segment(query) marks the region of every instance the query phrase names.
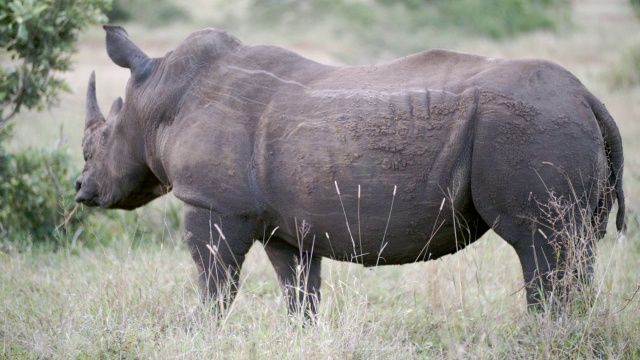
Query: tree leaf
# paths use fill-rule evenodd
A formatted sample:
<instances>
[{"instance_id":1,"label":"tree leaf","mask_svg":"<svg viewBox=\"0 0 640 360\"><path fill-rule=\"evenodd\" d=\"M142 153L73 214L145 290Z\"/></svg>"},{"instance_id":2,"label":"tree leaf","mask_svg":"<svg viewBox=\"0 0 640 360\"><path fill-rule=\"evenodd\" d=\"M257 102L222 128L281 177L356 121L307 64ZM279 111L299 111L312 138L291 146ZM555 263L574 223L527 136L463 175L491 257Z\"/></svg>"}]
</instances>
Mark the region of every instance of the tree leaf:
<instances>
[{"instance_id":1,"label":"tree leaf","mask_svg":"<svg viewBox=\"0 0 640 360\"><path fill-rule=\"evenodd\" d=\"M19 25L17 35L17 39L21 40L22 41L27 41L28 36L28 32L25 24L23 23L25 22L20 22Z\"/></svg>"}]
</instances>

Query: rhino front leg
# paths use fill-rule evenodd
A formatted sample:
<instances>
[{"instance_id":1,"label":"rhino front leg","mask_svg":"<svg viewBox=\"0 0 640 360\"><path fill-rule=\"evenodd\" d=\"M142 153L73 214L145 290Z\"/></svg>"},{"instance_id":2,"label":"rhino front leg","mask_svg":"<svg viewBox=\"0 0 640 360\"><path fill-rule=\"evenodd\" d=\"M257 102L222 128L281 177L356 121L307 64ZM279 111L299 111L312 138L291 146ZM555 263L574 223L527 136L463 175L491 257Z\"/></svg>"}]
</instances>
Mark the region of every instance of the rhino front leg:
<instances>
[{"instance_id":1,"label":"rhino front leg","mask_svg":"<svg viewBox=\"0 0 640 360\"><path fill-rule=\"evenodd\" d=\"M185 239L188 244L191 255L197 265L199 273L198 278L202 293L202 299L204 303L210 302L214 306L222 310L228 308L233 301L237 292L239 275L246 254L253 243L255 224L239 216L219 216L206 209L187 206L185 210Z\"/></svg>"},{"instance_id":2,"label":"rhino front leg","mask_svg":"<svg viewBox=\"0 0 640 360\"><path fill-rule=\"evenodd\" d=\"M286 300L288 301L288 307L289 315L294 315L303 314L309 320L314 321L319 304L320 298L321 268L321 257L315 256L311 253L307 251L303 251L278 238L271 238L265 245L265 249L270 261L274 267Z\"/></svg>"}]
</instances>

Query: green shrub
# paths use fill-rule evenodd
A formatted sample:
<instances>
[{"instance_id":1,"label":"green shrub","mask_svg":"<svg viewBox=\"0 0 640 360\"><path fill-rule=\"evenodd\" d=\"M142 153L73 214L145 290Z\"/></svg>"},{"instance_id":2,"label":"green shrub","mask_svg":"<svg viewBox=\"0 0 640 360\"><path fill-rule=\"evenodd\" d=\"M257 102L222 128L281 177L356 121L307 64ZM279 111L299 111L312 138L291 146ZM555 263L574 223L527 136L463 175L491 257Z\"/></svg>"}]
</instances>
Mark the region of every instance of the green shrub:
<instances>
[{"instance_id":1,"label":"green shrub","mask_svg":"<svg viewBox=\"0 0 640 360\"><path fill-rule=\"evenodd\" d=\"M56 146L49 148L29 149L7 154L2 148L3 140L9 137L9 128L0 128L0 245L7 244L20 250L26 249L34 245L48 249L68 246L72 248L81 243L85 246L106 245L112 242L128 238L131 243L137 245L143 243L160 243L170 240L177 242L180 238L182 205L173 199L165 198L158 200L156 204L133 211L121 211L93 209L77 205L74 200L75 194L75 180L80 172L72 161L72 153L67 146Z\"/></svg>"},{"instance_id":2,"label":"green shrub","mask_svg":"<svg viewBox=\"0 0 640 360\"><path fill-rule=\"evenodd\" d=\"M61 91L68 91L68 86L60 74L71 69L71 56L75 51L75 46L79 33L89 25L103 22L105 18L102 11L109 6L109 0L2 0L0 4L0 54L2 61L0 68L0 127L4 125L23 108L41 110L47 105L55 104Z\"/></svg>"},{"instance_id":3,"label":"green shrub","mask_svg":"<svg viewBox=\"0 0 640 360\"><path fill-rule=\"evenodd\" d=\"M2 240L24 245L54 240L67 233L74 234L86 217L86 213L81 209L71 214L74 204L75 188L74 190L75 179L78 174L73 165L71 151L65 146L56 146L52 148L22 150L14 153L7 153L0 148L0 236ZM10 127L1 128L0 146L5 138L9 137Z\"/></svg>"},{"instance_id":4,"label":"green shrub","mask_svg":"<svg viewBox=\"0 0 640 360\"><path fill-rule=\"evenodd\" d=\"M113 0L112 5L112 9L106 14L110 22L125 22L127 21L140 22L148 26L160 26L176 22L189 20L189 16L186 10L166 0Z\"/></svg>"}]
</instances>

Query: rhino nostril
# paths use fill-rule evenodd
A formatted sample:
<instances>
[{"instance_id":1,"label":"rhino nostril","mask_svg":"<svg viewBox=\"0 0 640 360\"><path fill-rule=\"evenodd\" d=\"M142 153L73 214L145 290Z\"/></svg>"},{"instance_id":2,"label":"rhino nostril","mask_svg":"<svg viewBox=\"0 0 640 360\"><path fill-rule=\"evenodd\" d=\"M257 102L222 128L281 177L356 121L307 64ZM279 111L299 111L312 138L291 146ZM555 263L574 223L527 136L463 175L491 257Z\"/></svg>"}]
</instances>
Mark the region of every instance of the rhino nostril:
<instances>
[{"instance_id":1,"label":"rhino nostril","mask_svg":"<svg viewBox=\"0 0 640 360\"><path fill-rule=\"evenodd\" d=\"M82 185L81 179L77 179L75 185L75 189L77 193L81 188L81 184Z\"/></svg>"}]
</instances>

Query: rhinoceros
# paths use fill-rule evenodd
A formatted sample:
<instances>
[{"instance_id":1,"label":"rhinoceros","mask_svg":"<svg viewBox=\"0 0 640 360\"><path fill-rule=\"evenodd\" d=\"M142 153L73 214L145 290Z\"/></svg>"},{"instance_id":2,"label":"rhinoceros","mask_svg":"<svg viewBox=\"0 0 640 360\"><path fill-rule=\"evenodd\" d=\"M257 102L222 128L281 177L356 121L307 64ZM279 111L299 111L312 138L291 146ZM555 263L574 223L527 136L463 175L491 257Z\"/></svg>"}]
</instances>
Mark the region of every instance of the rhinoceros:
<instances>
[{"instance_id":1,"label":"rhinoceros","mask_svg":"<svg viewBox=\"0 0 640 360\"><path fill-rule=\"evenodd\" d=\"M372 266L410 263L440 258L466 247L491 229L514 248L521 263L529 305L537 305L550 290L549 276L562 264L567 240L560 236L566 224L595 226L597 232L588 241L604 236L608 216L617 200L617 230L624 230L623 153L619 129L602 103L572 74L557 64L541 60L507 60L434 49L384 63L364 66L327 66L275 46L247 46L225 31L207 29L193 33L164 57L150 59L119 26L105 26L107 54L115 64L131 70L124 101L116 98L105 120L96 101L95 74L89 79L83 147L86 164L76 183L76 202L104 208L135 209L170 191L185 204L184 237L197 266L204 301L227 307L237 293L239 272L249 248L260 241L276 272L291 313L317 314L322 257ZM569 216L551 205L561 203L580 208L579 216Z\"/></svg>"}]
</instances>

